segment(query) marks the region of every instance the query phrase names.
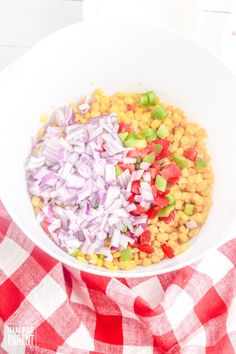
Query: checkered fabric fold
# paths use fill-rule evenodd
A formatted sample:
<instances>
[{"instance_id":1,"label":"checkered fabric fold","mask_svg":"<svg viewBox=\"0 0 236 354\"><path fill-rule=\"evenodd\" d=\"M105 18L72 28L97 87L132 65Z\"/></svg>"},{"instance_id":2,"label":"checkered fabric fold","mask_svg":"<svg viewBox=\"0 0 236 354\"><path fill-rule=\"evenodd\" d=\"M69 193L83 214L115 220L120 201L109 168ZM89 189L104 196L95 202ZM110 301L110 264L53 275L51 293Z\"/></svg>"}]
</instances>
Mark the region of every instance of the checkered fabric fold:
<instances>
[{"instance_id":1,"label":"checkered fabric fold","mask_svg":"<svg viewBox=\"0 0 236 354\"><path fill-rule=\"evenodd\" d=\"M73 354L81 353L138 354L160 353L178 354L236 354L236 240L232 240L219 249L210 253L201 261L178 271L148 278L120 279L97 276L77 271L62 264L47 255L33 244L17 227L10 219L1 205L0 208L0 353L18 354L29 353L48 354L52 353ZM12 342L16 329L32 328L32 341L16 344Z\"/></svg>"}]
</instances>

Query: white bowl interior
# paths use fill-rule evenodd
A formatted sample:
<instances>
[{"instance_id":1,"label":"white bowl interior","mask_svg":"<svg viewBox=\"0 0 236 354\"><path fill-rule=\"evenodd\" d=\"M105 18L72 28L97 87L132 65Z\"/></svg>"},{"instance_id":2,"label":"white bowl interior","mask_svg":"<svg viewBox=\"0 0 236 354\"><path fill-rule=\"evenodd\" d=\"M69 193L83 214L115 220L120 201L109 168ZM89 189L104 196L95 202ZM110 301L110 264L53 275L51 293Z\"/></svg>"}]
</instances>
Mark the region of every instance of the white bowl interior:
<instances>
[{"instance_id":1,"label":"white bowl interior","mask_svg":"<svg viewBox=\"0 0 236 354\"><path fill-rule=\"evenodd\" d=\"M48 111L53 106L59 106L73 101L90 92L97 87L102 87L108 93L118 91L135 91L156 90L163 100L184 109L190 120L196 121L206 128L209 134L208 146L213 158L213 162L216 179L214 189L214 202L210 215L199 236L193 241L189 250L177 257L146 268L141 267L125 273L129 277L150 275L174 270L199 259L203 254L230 237L230 232L233 227L233 220L236 216L234 195L235 191L236 169L234 163L234 151L236 151L235 124L235 106L236 80L219 60L200 46L181 34L158 27L138 24L100 24L102 25L77 24L59 31L42 41L20 60L0 74L0 159L1 163L0 184L0 197L14 220L30 239L47 253L68 265L93 273L114 276L124 276L123 272L113 272L91 266L80 264L57 247L44 233L36 222L26 187L24 164L30 151L31 137L35 135L40 125L38 116Z\"/></svg>"}]
</instances>

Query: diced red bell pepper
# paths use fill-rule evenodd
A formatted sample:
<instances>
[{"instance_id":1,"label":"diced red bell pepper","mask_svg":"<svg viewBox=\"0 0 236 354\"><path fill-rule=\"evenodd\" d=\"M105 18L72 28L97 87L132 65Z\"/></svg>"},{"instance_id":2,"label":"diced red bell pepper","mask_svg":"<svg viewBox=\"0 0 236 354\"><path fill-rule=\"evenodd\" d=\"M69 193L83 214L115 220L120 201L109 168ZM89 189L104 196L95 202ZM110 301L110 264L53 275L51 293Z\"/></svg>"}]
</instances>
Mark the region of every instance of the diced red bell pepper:
<instances>
[{"instance_id":1,"label":"diced red bell pepper","mask_svg":"<svg viewBox=\"0 0 236 354\"><path fill-rule=\"evenodd\" d=\"M134 198L135 196L136 195L132 194L131 195L128 199L128 200L130 203L134 203L135 202Z\"/></svg>"},{"instance_id":2,"label":"diced red bell pepper","mask_svg":"<svg viewBox=\"0 0 236 354\"><path fill-rule=\"evenodd\" d=\"M153 185L151 186L152 192L154 199L157 197L158 193L156 185Z\"/></svg>"},{"instance_id":3,"label":"diced red bell pepper","mask_svg":"<svg viewBox=\"0 0 236 354\"><path fill-rule=\"evenodd\" d=\"M189 148L185 150L183 154L184 156L185 157L190 160L193 161L195 161L197 157L198 154L197 151L192 148Z\"/></svg>"},{"instance_id":4,"label":"diced red bell pepper","mask_svg":"<svg viewBox=\"0 0 236 354\"><path fill-rule=\"evenodd\" d=\"M123 170L121 171L125 171L127 168L130 172L131 174L135 169L135 165L130 163L131 164L125 164L121 162L118 162L117 165Z\"/></svg>"},{"instance_id":5,"label":"diced red bell pepper","mask_svg":"<svg viewBox=\"0 0 236 354\"><path fill-rule=\"evenodd\" d=\"M146 214L147 210L148 209L143 208L140 204L136 204L136 210L134 210L130 212L131 214L136 216L137 215L141 215Z\"/></svg>"},{"instance_id":6,"label":"diced red bell pepper","mask_svg":"<svg viewBox=\"0 0 236 354\"><path fill-rule=\"evenodd\" d=\"M160 164L155 161L154 161L151 166L151 168L154 168L156 172L156 175L159 174L160 170Z\"/></svg>"},{"instance_id":7,"label":"diced red bell pepper","mask_svg":"<svg viewBox=\"0 0 236 354\"><path fill-rule=\"evenodd\" d=\"M158 196L154 199L153 204L157 206L161 209L168 205L169 202L167 198L160 196Z\"/></svg>"},{"instance_id":8,"label":"diced red bell pepper","mask_svg":"<svg viewBox=\"0 0 236 354\"><path fill-rule=\"evenodd\" d=\"M170 216L164 217L162 218L162 222L163 221L167 224L168 224L172 221L174 220L175 216L175 210L174 210L168 215Z\"/></svg>"},{"instance_id":9,"label":"diced red bell pepper","mask_svg":"<svg viewBox=\"0 0 236 354\"><path fill-rule=\"evenodd\" d=\"M129 132L129 133L132 132L132 127L128 124L122 122L122 123L119 124L119 128L118 133Z\"/></svg>"},{"instance_id":10,"label":"diced red bell pepper","mask_svg":"<svg viewBox=\"0 0 236 354\"><path fill-rule=\"evenodd\" d=\"M50 235L50 233L48 229L48 227L50 224L50 223L44 220L44 222L43 220L40 224L44 231L47 235Z\"/></svg>"},{"instance_id":11,"label":"diced red bell pepper","mask_svg":"<svg viewBox=\"0 0 236 354\"><path fill-rule=\"evenodd\" d=\"M175 163L170 163L172 164L167 165L161 170L161 174L163 178L164 178L168 181L172 178L180 178L181 174L181 170L180 169Z\"/></svg>"},{"instance_id":12,"label":"diced red bell pepper","mask_svg":"<svg viewBox=\"0 0 236 354\"><path fill-rule=\"evenodd\" d=\"M171 258L175 257L174 256L174 253L172 249L166 244L165 243L161 245L161 247L163 251L166 256L166 257Z\"/></svg>"},{"instance_id":13,"label":"diced red bell pepper","mask_svg":"<svg viewBox=\"0 0 236 354\"><path fill-rule=\"evenodd\" d=\"M134 109L134 105L130 104L127 104L127 111L132 111Z\"/></svg>"},{"instance_id":14,"label":"diced red bell pepper","mask_svg":"<svg viewBox=\"0 0 236 354\"><path fill-rule=\"evenodd\" d=\"M127 157L136 158L143 158L150 153L150 149L148 147L144 149L136 149L128 151L127 156Z\"/></svg>"},{"instance_id":15,"label":"diced red bell pepper","mask_svg":"<svg viewBox=\"0 0 236 354\"><path fill-rule=\"evenodd\" d=\"M148 219L154 219L156 217L157 211L156 209L149 209L147 213Z\"/></svg>"},{"instance_id":16,"label":"diced red bell pepper","mask_svg":"<svg viewBox=\"0 0 236 354\"><path fill-rule=\"evenodd\" d=\"M132 247L137 247L139 244L138 239L135 239L134 243L129 245Z\"/></svg>"},{"instance_id":17,"label":"diced red bell pepper","mask_svg":"<svg viewBox=\"0 0 236 354\"><path fill-rule=\"evenodd\" d=\"M169 178L168 182L170 186L172 186L176 184L178 182L179 178L180 177L172 177L174 178Z\"/></svg>"},{"instance_id":18,"label":"diced red bell pepper","mask_svg":"<svg viewBox=\"0 0 236 354\"><path fill-rule=\"evenodd\" d=\"M155 152L156 155L156 159L160 160L168 156L169 152L168 150L170 145L170 141L163 139L157 139L157 140L150 142L152 147L152 151ZM162 145L162 150L158 153L155 148L155 144L159 144Z\"/></svg>"},{"instance_id":19,"label":"diced red bell pepper","mask_svg":"<svg viewBox=\"0 0 236 354\"><path fill-rule=\"evenodd\" d=\"M137 245L137 247L139 250L148 254L152 254L155 250L151 245L147 244L141 244L143 245L139 244L141 245Z\"/></svg>"},{"instance_id":20,"label":"diced red bell pepper","mask_svg":"<svg viewBox=\"0 0 236 354\"><path fill-rule=\"evenodd\" d=\"M143 234L141 234L139 240L140 240L140 244L142 245L144 244L148 244L151 240L151 234L149 230L145 230Z\"/></svg>"},{"instance_id":21,"label":"diced red bell pepper","mask_svg":"<svg viewBox=\"0 0 236 354\"><path fill-rule=\"evenodd\" d=\"M133 181L131 185L131 192L135 194L140 194L140 181Z\"/></svg>"},{"instance_id":22,"label":"diced red bell pepper","mask_svg":"<svg viewBox=\"0 0 236 354\"><path fill-rule=\"evenodd\" d=\"M158 190L158 195L162 197L163 197L168 194L170 193L170 189L168 189L163 192Z\"/></svg>"},{"instance_id":23,"label":"diced red bell pepper","mask_svg":"<svg viewBox=\"0 0 236 354\"><path fill-rule=\"evenodd\" d=\"M151 176L151 179L155 180L153 179L155 179L157 174L156 175L156 170L154 168L150 168L145 171L148 172L149 172Z\"/></svg>"}]
</instances>

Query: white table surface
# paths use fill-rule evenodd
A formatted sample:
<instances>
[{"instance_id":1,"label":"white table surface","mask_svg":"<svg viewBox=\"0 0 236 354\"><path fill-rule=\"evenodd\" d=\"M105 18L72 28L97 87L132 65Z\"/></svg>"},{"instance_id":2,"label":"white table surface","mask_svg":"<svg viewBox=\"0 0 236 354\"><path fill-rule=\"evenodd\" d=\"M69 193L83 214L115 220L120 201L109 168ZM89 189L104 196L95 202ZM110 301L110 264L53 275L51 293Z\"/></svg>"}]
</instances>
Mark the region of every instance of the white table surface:
<instances>
[{"instance_id":1,"label":"white table surface","mask_svg":"<svg viewBox=\"0 0 236 354\"><path fill-rule=\"evenodd\" d=\"M54 31L71 24L78 22L82 20L82 0L0 0L0 70L1 70L25 53L31 46L44 37ZM220 37L224 24L232 9L236 4L236 0L201 0L201 16L198 30L195 36L207 47L220 55Z\"/></svg>"}]
</instances>

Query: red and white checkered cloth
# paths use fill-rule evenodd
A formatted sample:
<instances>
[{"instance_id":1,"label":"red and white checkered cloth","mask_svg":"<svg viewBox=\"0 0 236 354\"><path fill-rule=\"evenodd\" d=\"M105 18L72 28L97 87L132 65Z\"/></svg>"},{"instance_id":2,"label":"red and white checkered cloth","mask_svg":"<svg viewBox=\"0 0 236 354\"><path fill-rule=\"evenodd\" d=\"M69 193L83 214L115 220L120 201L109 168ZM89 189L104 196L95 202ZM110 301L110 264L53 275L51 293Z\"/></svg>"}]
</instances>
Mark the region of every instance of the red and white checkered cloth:
<instances>
[{"instance_id":1,"label":"red and white checkered cloth","mask_svg":"<svg viewBox=\"0 0 236 354\"><path fill-rule=\"evenodd\" d=\"M236 354L236 240L229 242L218 250L211 253L202 261L175 272L153 277L132 279L119 279L95 276L71 269L54 260L32 244L9 218L1 205L0 212L0 331L0 353L18 354L29 353L47 354L51 353L74 354L81 353L138 354L161 353L178 354ZM14 328L33 327L33 343L15 346L9 343L9 336Z\"/></svg>"}]
</instances>

